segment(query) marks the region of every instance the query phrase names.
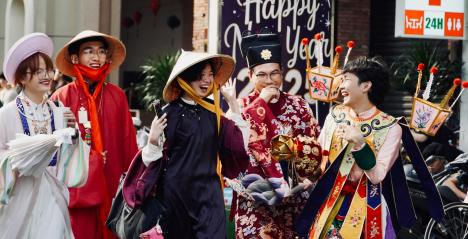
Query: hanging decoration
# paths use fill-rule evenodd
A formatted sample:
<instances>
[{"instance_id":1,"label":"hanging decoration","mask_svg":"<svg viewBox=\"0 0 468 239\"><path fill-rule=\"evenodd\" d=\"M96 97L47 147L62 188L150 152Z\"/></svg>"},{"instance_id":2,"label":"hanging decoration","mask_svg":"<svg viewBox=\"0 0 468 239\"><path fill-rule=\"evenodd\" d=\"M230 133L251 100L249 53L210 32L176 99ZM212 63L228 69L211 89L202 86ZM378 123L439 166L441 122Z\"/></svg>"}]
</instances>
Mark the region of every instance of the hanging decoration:
<instances>
[{"instance_id":1,"label":"hanging decoration","mask_svg":"<svg viewBox=\"0 0 468 239\"><path fill-rule=\"evenodd\" d=\"M171 15L167 20L167 24L171 29L172 30L173 30L179 27L181 23L178 17L174 15ZM174 35L171 40L171 44L173 47L174 43Z\"/></svg>"},{"instance_id":2,"label":"hanging decoration","mask_svg":"<svg viewBox=\"0 0 468 239\"><path fill-rule=\"evenodd\" d=\"M139 26L141 22L143 14L139 11L135 11L133 14L133 20L136 26L137 30L136 29L137 33L137 38L139 35Z\"/></svg>"},{"instance_id":3,"label":"hanging decoration","mask_svg":"<svg viewBox=\"0 0 468 239\"><path fill-rule=\"evenodd\" d=\"M150 3L151 10L153 14L153 27L157 26L156 25L156 17L160 8L160 0L151 0L151 5Z\"/></svg>"},{"instance_id":4,"label":"hanging decoration","mask_svg":"<svg viewBox=\"0 0 468 239\"><path fill-rule=\"evenodd\" d=\"M123 18L121 23L122 27L124 27L125 28L127 33L126 34L126 38L128 41L129 35L129 29L135 25L135 23L133 19L129 17L124 17L126 18Z\"/></svg>"}]
</instances>

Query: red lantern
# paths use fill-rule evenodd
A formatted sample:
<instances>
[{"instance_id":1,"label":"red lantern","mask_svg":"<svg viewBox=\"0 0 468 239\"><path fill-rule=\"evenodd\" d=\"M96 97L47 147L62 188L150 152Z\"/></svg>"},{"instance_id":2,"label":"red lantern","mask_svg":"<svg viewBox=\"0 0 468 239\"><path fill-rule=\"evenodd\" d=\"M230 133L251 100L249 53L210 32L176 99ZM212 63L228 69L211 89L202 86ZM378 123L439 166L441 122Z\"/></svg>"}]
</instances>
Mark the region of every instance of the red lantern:
<instances>
[{"instance_id":1,"label":"red lantern","mask_svg":"<svg viewBox=\"0 0 468 239\"><path fill-rule=\"evenodd\" d=\"M133 14L133 19L136 25L139 25L142 19L142 13L139 11L135 11Z\"/></svg>"},{"instance_id":2,"label":"red lantern","mask_svg":"<svg viewBox=\"0 0 468 239\"><path fill-rule=\"evenodd\" d=\"M156 16L160 8L160 0L151 0L151 10L153 14L153 26L157 25L156 24Z\"/></svg>"},{"instance_id":3,"label":"red lantern","mask_svg":"<svg viewBox=\"0 0 468 239\"><path fill-rule=\"evenodd\" d=\"M125 27L123 28L127 29L126 34L126 39L128 40L129 35L129 31L128 29L132 27L135 23L133 19L129 17L126 17L122 19L121 23L122 27Z\"/></svg>"},{"instance_id":4,"label":"red lantern","mask_svg":"<svg viewBox=\"0 0 468 239\"><path fill-rule=\"evenodd\" d=\"M133 19L137 27L137 38L139 35L139 25L142 19L142 13L139 11L135 11L133 14Z\"/></svg>"},{"instance_id":5,"label":"red lantern","mask_svg":"<svg viewBox=\"0 0 468 239\"><path fill-rule=\"evenodd\" d=\"M129 17L126 17L122 19L122 26L127 29L132 27L135 23L133 19Z\"/></svg>"},{"instance_id":6,"label":"red lantern","mask_svg":"<svg viewBox=\"0 0 468 239\"><path fill-rule=\"evenodd\" d=\"M154 16L156 16L160 8L160 1L158 0L151 0L151 10Z\"/></svg>"}]
</instances>

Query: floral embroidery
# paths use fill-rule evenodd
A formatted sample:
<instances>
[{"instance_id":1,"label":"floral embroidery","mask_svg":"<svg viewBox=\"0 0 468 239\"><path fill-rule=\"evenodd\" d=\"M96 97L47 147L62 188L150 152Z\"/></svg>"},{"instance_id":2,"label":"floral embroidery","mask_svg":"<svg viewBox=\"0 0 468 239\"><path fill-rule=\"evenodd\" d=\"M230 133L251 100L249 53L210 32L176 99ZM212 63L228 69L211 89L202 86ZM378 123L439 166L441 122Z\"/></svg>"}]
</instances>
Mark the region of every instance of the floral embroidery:
<instances>
[{"instance_id":1,"label":"floral embroidery","mask_svg":"<svg viewBox=\"0 0 468 239\"><path fill-rule=\"evenodd\" d=\"M307 155L312 153L312 147L311 149L310 145L304 145L303 149L303 153Z\"/></svg>"},{"instance_id":2,"label":"floral embroidery","mask_svg":"<svg viewBox=\"0 0 468 239\"><path fill-rule=\"evenodd\" d=\"M316 121L308 104L300 97L282 93L282 104L275 104L274 115L271 109L265 106L265 102L257 100L259 93L255 92L246 97L239 100L243 117L251 124L249 144L249 153L251 157L250 165L247 170L247 174L252 173L258 174L266 179L271 178L283 178L280 164L270 156L271 146L271 138L281 132L291 137L296 137L301 136L301 140L311 140L319 135L319 128L317 121ZM302 192L297 194L284 198L282 202L274 206L267 206L264 203L256 202L252 198L242 194L238 194L236 221L236 238L267 238L284 239L295 238L296 234L293 228L293 223L302 210L303 207L309 196L309 192ZM314 149L305 149L313 153ZM251 220L251 216L255 216L255 220Z\"/></svg>"},{"instance_id":3,"label":"floral embroidery","mask_svg":"<svg viewBox=\"0 0 468 239\"><path fill-rule=\"evenodd\" d=\"M361 219L361 217L358 210L356 208L353 213L352 211L353 215L350 218L351 222L350 222L353 227L357 227Z\"/></svg>"},{"instance_id":4,"label":"floral embroidery","mask_svg":"<svg viewBox=\"0 0 468 239\"><path fill-rule=\"evenodd\" d=\"M379 229L380 229L376 220L378 219L374 217L371 222L371 224L370 237L373 238L380 234Z\"/></svg>"}]
</instances>

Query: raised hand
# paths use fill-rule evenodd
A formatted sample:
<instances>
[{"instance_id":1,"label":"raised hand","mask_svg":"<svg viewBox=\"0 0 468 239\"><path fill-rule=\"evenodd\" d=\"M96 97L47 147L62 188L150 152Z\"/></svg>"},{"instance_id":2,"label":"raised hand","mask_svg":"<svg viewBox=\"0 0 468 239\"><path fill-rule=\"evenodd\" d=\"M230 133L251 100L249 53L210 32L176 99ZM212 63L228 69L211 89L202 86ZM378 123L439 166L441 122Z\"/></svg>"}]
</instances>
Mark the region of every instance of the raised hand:
<instances>
[{"instance_id":1,"label":"raised hand","mask_svg":"<svg viewBox=\"0 0 468 239\"><path fill-rule=\"evenodd\" d=\"M221 92L229 106L232 112L235 113L240 114L240 108L236 98L236 80L235 78L233 79L229 79L221 88Z\"/></svg>"},{"instance_id":2,"label":"raised hand","mask_svg":"<svg viewBox=\"0 0 468 239\"><path fill-rule=\"evenodd\" d=\"M224 97L228 102L231 101L235 101L236 99L236 78L232 79L231 77L221 88L221 92Z\"/></svg>"},{"instance_id":3,"label":"raised hand","mask_svg":"<svg viewBox=\"0 0 468 239\"><path fill-rule=\"evenodd\" d=\"M156 115L152 123L151 128L148 137L148 143L150 143L156 146L163 146L159 144L159 140L165 129L167 125L166 113L159 118Z\"/></svg>"}]
</instances>

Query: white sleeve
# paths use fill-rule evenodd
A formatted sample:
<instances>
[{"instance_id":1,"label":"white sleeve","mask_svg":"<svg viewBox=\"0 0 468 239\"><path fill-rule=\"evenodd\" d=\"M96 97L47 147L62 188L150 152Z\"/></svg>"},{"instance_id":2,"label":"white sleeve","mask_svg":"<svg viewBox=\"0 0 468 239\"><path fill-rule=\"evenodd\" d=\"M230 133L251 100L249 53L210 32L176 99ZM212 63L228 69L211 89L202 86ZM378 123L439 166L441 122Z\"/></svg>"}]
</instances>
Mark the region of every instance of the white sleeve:
<instances>
[{"instance_id":1,"label":"white sleeve","mask_svg":"<svg viewBox=\"0 0 468 239\"><path fill-rule=\"evenodd\" d=\"M247 152L248 150L248 146L250 134L250 126L249 122L243 119L241 115L242 114L234 113L230 110L228 110L228 111L225 115L225 117L233 121L238 128L240 129L243 136L244 147Z\"/></svg>"},{"instance_id":2,"label":"white sleeve","mask_svg":"<svg viewBox=\"0 0 468 239\"><path fill-rule=\"evenodd\" d=\"M143 163L147 166L152 162L156 161L157 160L163 156L163 149L161 146L157 146L150 143L149 143L143 148L142 153L142 159Z\"/></svg>"}]
</instances>

